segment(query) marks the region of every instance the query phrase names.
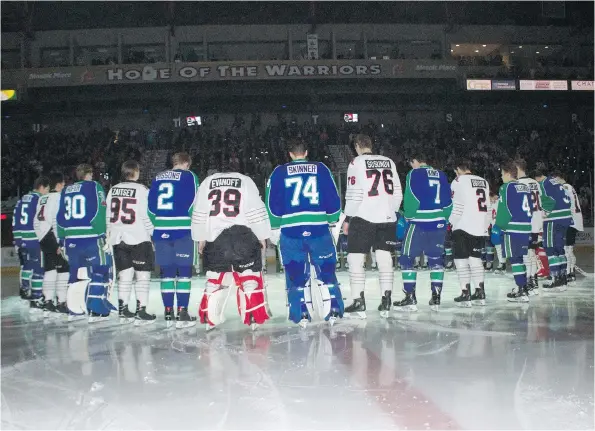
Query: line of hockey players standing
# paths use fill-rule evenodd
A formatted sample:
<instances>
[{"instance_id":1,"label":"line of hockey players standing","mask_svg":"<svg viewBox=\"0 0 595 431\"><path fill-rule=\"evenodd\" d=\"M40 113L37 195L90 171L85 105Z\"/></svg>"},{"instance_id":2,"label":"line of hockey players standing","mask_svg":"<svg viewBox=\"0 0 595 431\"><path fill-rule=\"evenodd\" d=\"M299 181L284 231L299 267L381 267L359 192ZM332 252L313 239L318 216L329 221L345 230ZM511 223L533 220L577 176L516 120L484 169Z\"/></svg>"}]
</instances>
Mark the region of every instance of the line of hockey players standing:
<instances>
[{"instance_id":1,"label":"line of hockey players standing","mask_svg":"<svg viewBox=\"0 0 595 431\"><path fill-rule=\"evenodd\" d=\"M394 161L372 153L372 139L362 134L354 138L357 156L348 168L345 210L342 215L339 195L330 170L323 163L307 161L307 146L302 140L291 140L287 148L292 162L276 167L268 182L264 204L252 179L236 172L215 173L200 183L190 168L192 160L185 152L173 155L173 168L157 174L149 189L139 183L139 163L130 160L122 165L122 182L111 188L107 197L101 185L92 179L92 167L84 164L77 167L77 183L66 186L61 173L37 179L33 190L18 201L13 218L14 241L21 261L21 296L29 300L32 310L43 310L44 316L67 315L70 321L89 315L89 322L105 320L115 308L110 301L115 277L118 281L118 310L120 322L141 325L155 322L156 316L147 312L151 271L155 262L160 266L160 286L167 326L186 327L196 325L196 318L188 313L192 270L202 253L207 282L199 307L199 319L208 329L223 323L226 302L233 287L237 287L236 301L242 321L253 328L270 318L263 276L263 252L266 239L278 245L285 272L289 320L305 326L315 313L331 324L346 313L365 318L365 256L374 249L382 299L378 309L383 317L393 309L417 311L415 259L425 254L430 272L431 309L440 307L445 258L453 257L462 291L454 301L460 306L485 305L484 266L480 257L488 240L488 258L493 245L503 253L498 262L510 261L516 285L508 295L510 301L525 302L538 291L536 250L542 234L552 280L542 287L564 289L574 276L573 238L583 225L575 191L555 172L549 177L538 171L533 179L526 176L526 163L520 159L502 165L502 184L497 202L485 179L472 174L472 167L466 159L456 163L457 178L449 185L445 173L428 165L423 153L409 160L412 170L407 174L404 194ZM353 303L346 308L335 272L337 263L336 244L340 228L349 237L346 246ZM391 302L394 274L392 255L399 237L402 243L399 261L402 272L404 299ZM128 306L134 289L137 304ZM452 248L445 248L448 233Z\"/></svg>"}]
</instances>

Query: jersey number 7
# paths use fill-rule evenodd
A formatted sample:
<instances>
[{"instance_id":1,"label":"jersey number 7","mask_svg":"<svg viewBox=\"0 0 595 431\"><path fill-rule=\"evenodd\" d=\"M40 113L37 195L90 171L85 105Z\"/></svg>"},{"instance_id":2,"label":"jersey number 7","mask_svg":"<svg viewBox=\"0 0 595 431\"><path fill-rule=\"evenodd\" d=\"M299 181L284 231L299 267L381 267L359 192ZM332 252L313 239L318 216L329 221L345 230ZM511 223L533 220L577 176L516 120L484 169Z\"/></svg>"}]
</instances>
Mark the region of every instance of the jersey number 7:
<instances>
[{"instance_id":1,"label":"jersey number 7","mask_svg":"<svg viewBox=\"0 0 595 431\"><path fill-rule=\"evenodd\" d=\"M377 169L371 169L366 171L366 175L368 179L373 178L372 188L368 192L368 196L372 197L380 195L378 190L381 176L382 178L385 192L390 195L394 194L393 193L394 187L392 180L393 176L391 170L385 169L381 171Z\"/></svg>"}]
</instances>

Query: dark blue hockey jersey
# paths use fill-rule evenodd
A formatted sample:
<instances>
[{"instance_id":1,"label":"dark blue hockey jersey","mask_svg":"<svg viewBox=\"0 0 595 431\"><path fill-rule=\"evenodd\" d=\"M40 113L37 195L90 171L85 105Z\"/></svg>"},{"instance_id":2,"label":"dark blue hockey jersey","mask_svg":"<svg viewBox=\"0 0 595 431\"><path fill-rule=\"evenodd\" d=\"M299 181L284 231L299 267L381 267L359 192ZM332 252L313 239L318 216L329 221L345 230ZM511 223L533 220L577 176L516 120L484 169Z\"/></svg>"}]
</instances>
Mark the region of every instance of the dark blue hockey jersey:
<instances>
[{"instance_id":1,"label":"dark blue hockey jersey","mask_svg":"<svg viewBox=\"0 0 595 431\"><path fill-rule=\"evenodd\" d=\"M495 224L503 231L509 233L531 233L531 222L533 209L532 196L528 185L517 181L512 181L501 186L499 192L499 199Z\"/></svg>"},{"instance_id":2,"label":"dark blue hockey jersey","mask_svg":"<svg viewBox=\"0 0 595 431\"><path fill-rule=\"evenodd\" d=\"M425 229L445 229L452 207L451 188L445 173L426 165L422 166L409 172L406 179L406 185L404 197L404 215L408 222L413 223Z\"/></svg>"},{"instance_id":3,"label":"dark blue hockey jersey","mask_svg":"<svg viewBox=\"0 0 595 431\"><path fill-rule=\"evenodd\" d=\"M57 234L60 239L95 238L105 236L106 230L106 206L105 193L103 187L97 181L81 181L64 188L61 193L59 207L56 219L58 230Z\"/></svg>"},{"instance_id":4,"label":"dark blue hockey jersey","mask_svg":"<svg viewBox=\"0 0 595 431\"><path fill-rule=\"evenodd\" d=\"M339 219L341 207L340 198L332 175L328 167L320 162L311 162L301 159L277 167L273 172L267 183L266 194L266 202L272 229L280 228L284 234L293 237L320 236L329 232L329 223L336 223Z\"/></svg>"},{"instance_id":5,"label":"dark blue hockey jersey","mask_svg":"<svg viewBox=\"0 0 595 431\"><path fill-rule=\"evenodd\" d=\"M13 212L13 235L15 242L21 240L26 241L37 240L34 228L34 223L38 202L41 195L37 192L31 191L19 200Z\"/></svg>"},{"instance_id":6,"label":"dark blue hockey jersey","mask_svg":"<svg viewBox=\"0 0 595 431\"><path fill-rule=\"evenodd\" d=\"M148 214L155 228L153 234L153 240L174 240L191 234L191 219L194 201L199 185L198 177L190 170L175 169L177 170L169 170L159 173L153 181L149 191L148 200Z\"/></svg>"},{"instance_id":7,"label":"dark blue hockey jersey","mask_svg":"<svg viewBox=\"0 0 595 431\"><path fill-rule=\"evenodd\" d=\"M549 177L540 182L541 192L541 201L545 216L544 221L554 221L559 224L570 226L573 222L571 210L571 199L567 194L563 184L555 178Z\"/></svg>"}]
</instances>

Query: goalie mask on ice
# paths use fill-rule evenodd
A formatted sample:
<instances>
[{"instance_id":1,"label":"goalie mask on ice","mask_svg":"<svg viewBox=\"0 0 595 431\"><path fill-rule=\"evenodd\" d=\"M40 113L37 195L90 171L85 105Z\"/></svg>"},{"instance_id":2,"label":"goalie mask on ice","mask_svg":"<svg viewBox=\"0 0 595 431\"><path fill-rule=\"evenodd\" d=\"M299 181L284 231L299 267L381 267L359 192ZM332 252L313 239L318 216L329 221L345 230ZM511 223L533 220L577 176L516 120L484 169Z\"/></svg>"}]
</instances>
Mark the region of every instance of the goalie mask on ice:
<instances>
[{"instance_id":1,"label":"goalie mask on ice","mask_svg":"<svg viewBox=\"0 0 595 431\"><path fill-rule=\"evenodd\" d=\"M208 271L206 287L199 308L199 317L201 322L213 327L219 325L225 321L225 308L230 292L231 286L235 284L237 288L236 295L238 310L244 324L248 325L255 324L262 324L271 317L267 302L262 273L249 270L240 273L219 273Z\"/></svg>"}]
</instances>

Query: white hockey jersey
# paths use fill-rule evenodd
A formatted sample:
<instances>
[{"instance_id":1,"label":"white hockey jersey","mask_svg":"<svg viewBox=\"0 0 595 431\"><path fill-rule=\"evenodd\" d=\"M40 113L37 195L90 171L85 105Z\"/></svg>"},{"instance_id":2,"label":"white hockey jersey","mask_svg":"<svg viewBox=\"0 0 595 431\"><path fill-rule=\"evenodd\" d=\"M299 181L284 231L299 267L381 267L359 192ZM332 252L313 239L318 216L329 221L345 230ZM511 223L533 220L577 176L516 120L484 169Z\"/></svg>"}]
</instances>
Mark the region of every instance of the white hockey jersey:
<instances>
[{"instance_id":1,"label":"white hockey jersey","mask_svg":"<svg viewBox=\"0 0 595 431\"><path fill-rule=\"evenodd\" d=\"M345 214L349 217L358 217L372 223L387 223L396 221L396 215L401 205L403 198L403 192L395 164L392 160L385 156L366 154L355 158L348 167L347 178L347 186L345 198Z\"/></svg>"},{"instance_id":2,"label":"white hockey jersey","mask_svg":"<svg viewBox=\"0 0 595 431\"><path fill-rule=\"evenodd\" d=\"M573 186L567 183L564 183L563 186L571 202L571 211L573 219L573 227L578 231L584 231L583 216L578 196Z\"/></svg>"},{"instance_id":3,"label":"white hockey jersey","mask_svg":"<svg viewBox=\"0 0 595 431\"><path fill-rule=\"evenodd\" d=\"M533 204L533 210L531 222L532 228L532 233L541 233L543 230L543 213L541 201L540 185L537 181L529 177L523 177L518 179L518 182L528 185L530 190L531 195Z\"/></svg>"},{"instance_id":4,"label":"white hockey jersey","mask_svg":"<svg viewBox=\"0 0 595 431\"><path fill-rule=\"evenodd\" d=\"M145 186L139 183L131 181L127 181L118 184L111 188L107 196L106 203L108 208L106 212L107 224L107 240L109 244L113 246L122 243L129 245L136 245L144 242L151 241L151 237L154 227L148 215L148 197L149 189Z\"/></svg>"},{"instance_id":5,"label":"white hockey jersey","mask_svg":"<svg viewBox=\"0 0 595 431\"><path fill-rule=\"evenodd\" d=\"M465 174L457 177L451 184L451 189L453 208L449 220L452 226L452 230L462 230L474 236L487 236L489 227L492 222L492 212L490 211L489 186L488 182L481 177L471 174Z\"/></svg>"},{"instance_id":6,"label":"white hockey jersey","mask_svg":"<svg viewBox=\"0 0 595 431\"><path fill-rule=\"evenodd\" d=\"M60 192L51 192L48 194L40 197L38 202L34 224L34 229L39 242L52 230L57 240L57 228L56 217L58 212L60 199Z\"/></svg>"},{"instance_id":7,"label":"white hockey jersey","mask_svg":"<svg viewBox=\"0 0 595 431\"><path fill-rule=\"evenodd\" d=\"M248 226L261 241L270 238L271 230L269 216L255 183L250 177L234 172L229 173L216 173L206 178L200 186L194 202L191 228L193 240L213 242L223 230L235 225Z\"/></svg>"}]
</instances>

